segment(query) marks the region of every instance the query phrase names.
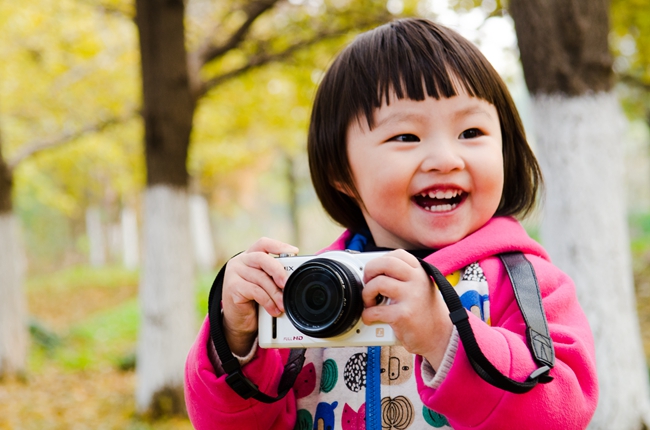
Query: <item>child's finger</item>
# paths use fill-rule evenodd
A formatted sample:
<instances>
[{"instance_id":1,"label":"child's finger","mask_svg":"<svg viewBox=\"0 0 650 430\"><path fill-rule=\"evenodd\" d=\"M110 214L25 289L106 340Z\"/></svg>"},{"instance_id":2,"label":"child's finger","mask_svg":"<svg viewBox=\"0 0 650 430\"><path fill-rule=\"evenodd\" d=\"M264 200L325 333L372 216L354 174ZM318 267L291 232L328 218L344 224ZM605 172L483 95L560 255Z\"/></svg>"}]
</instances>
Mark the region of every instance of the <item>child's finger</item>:
<instances>
[{"instance_id":1,"label":"child's finger","mask_svg":"<svg viewBox=\"0 0 650 430\"><path fill-rule=\"evenodd\" d=\"M267 313L273 316L279 316L283 311L281 291L276 286L275 291L269 292L269 290L256 286L251 290L252 294L252 299L266 310Z\"/></svg>"},{"instance_id":2,"label":"child's finger","mask_svg":"<svg viewBox=\"0 0 650 430\"><path fill-rule=\"evenodd\" d=\"M400 250L401 252L395 251L369 261L364 268L364 282L366 283L378 276L382 275L402 281L408 281L412 277L414 269L420 267L419 262L411 255L406 252Z\"/></svg>"},{"instance_id":3,"label":"child's finger","mask_svg":"<svg viewBox=\"0 0 650 430\"><path fill-rule=\"evenodd\" d=\"M402 249L398 249L391 251L384 256L391 257L399 259L407 263L412 267L416 268L421 266L418 260L415 256L408 252Z\"/></svg>"},{"instance_id":4,"label":"child's finger","mask_svg":"<svg viewBox=\"0 0 650 430\"><path fill-rule=\"evenodd\" d=\"M388 276L382 275L378 275L368 282L365 285L362 291L362 298L364 303L364 307L373 307L379 305L377 301L377 297L381 297L385 300L390 299L392 303L396 302L400 300L400 290L402 282Z\"/></svg>"},{"instance_id":5,"label":"child's finger","mask_svg":"<svg viewBox=\"0 0 650 430\"><path fill-rule=\"evenodd\" d=\"M362 318L363 322L367 325L378 322L381 323L393 324L399 317L401 311L399 306L387 305L378 305L365 308L362 313Z\"/></svg>"},{"instance_id":6,"label":"child's finger","mask_svg":"<svg viewBox=\"0 0 650 430\"><path fill-rule=\"evenodd\" d=\"M278 309L282 311L283 307L282 291L273 278L267 273L261 270L248 270L241 273L240 277L245 281L256 287L254 290L252 290L247 298L255 301L266 308L268 305L264 304L270 299ZM264 295L262 297L262 291Z\"/></svg>"},{"instance_id":7,"label":"child's finger","mask_svg":"<svg viewBox=\"0 0 650 430\"><path fill-rule=\"evenodd\" d=\"M292 245L271 238L263 237L258 240L246 251L247 253L260 252L277 255L284 254L296 254L300 251L298 248Z\"/></svg>"}]
</instances>

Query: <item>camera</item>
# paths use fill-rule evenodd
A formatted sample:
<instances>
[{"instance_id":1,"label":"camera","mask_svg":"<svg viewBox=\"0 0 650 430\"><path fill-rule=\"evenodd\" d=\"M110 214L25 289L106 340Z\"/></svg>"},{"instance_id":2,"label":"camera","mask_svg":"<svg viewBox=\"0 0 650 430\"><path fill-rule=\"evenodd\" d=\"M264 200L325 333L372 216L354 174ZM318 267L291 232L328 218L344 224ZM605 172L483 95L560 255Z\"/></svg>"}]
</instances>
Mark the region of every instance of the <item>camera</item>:
<instances>
[{"instance_id":1,"label":"camera","mask_svg":"<svg viewBox=\"0 0 650 430\"><path fill-rule=\"evenodd\" d=\"M361 314L364 308L362 297L363 281L363 271L367 262L387 252L372 252L362 253L347 250L325 252L319 255L301 256L279 256L278 259L290 275L283 291L283 301L285 312L277 318L270 315L260 306L259 311L259 345L264 348L293 348L394 345L399 344L390 325L382 323L364 325L361 319ZM378 305L387 305L390 300L378 297Z\"/></svg>"}]
</instances>

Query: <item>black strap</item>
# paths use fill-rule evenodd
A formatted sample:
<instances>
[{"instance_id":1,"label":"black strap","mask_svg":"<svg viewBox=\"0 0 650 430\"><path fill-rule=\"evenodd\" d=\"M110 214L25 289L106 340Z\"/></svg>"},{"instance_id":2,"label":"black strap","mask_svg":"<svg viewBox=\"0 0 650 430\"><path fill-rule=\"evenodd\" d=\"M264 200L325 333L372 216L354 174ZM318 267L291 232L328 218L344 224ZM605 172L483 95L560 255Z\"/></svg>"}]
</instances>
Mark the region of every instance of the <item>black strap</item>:
<instances>
[{"instance_id":1,"label":"black strap","mask_svg":"<svg viewBox=\"0 0 650 430\"><path fill-rule=\"evenodd\" d=\"M262 403L272 403L283 398L293 386L296 379L302 368L305 358L305 349L292 349L278 386L277 396L271 396L260 391L257 385L247 378L243 373L238 359L234 357L226 340L223 329L221 306L224 275L227 263L221 269L216 277L210 290L208 308L211 338L220 359L223 370L228 374L226 381L233 390L244 399L254 398Z\"/></svg>"},{"instance_id":2,"label":"black strap","mask_svg":"<svg viewBox=\"0 0 650 430\"><path fill-rule=\"evenodd\" d=\"M544 312L536 276L532 266L521 252L500 255L508 273L514 290L516 299L527 327L527 341L535 362L541 366L522 382L515 381L504 375L484 356L476 340L470 324L468 314L455 290L436 267L420 259L420 263L425 271L436 283L450 312L452 323L456 326L470 363L480 377L489 383L504 390L515 393L526 393L539 383L548 383L553 379L548 373L554 365L555 355ZM305 358L305 349L292 349L278 386L278 394L274 397L261 392L258 387L243 374L239 361L233 356L223 333L221 305L223 281L226 265L224 265L213 282L209 297L209 310L210 334L224 370L228 375L225 380L231 388L244 399L253 398L265 403L272 403L284 397L292 387L302 368Z\"/></svg>"},{"instance_id":3,"label":"black strap","mask_svg":"<svg viewBox=\"0 0 650 430\"><path fill-rule=\"evenodd\" d=\"M520 394L528 392L539 383L549 383L553 378L548 374L554 363L554 355L552 341L548 331L537 280L532 266L521 252L500 255L510 277L518 304L527 327L527 341L535 361L540 367L530 374L527 380L520 382L503 375L485 356L478 345L469 321L467 311L462 305L457 293L439 270L427 262L420 260L425 272L434 279L450 312L450 318L456 327L470 363L479 376L487 382L497 387L507 391Z\"/></svg>"}]
</instances>

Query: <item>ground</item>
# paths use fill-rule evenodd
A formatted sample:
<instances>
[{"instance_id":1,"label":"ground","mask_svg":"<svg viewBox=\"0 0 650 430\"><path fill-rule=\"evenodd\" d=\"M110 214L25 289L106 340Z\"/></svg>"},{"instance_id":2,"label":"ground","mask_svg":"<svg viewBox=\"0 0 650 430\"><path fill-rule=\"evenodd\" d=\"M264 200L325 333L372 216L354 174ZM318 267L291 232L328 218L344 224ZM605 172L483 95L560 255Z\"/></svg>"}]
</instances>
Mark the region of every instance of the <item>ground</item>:
<instances>
[{"instance_id":1,"label":"ground","mask_svg":"<svg viewBox=\"0 0 650 430\"><path fill-rule=\"evenodd\" d=\"M137 274L114 268L95 269L85 268L73 268L45 276L36 277L27 281L28 301L31 317L32 347L27 374L20 378L7 378L0 382L0 430L98 430L103 429L146 430L151 429L188 430L193 429L187 418L166 418L155 421L136 415L134 397L135 386L134 352L137 335Z\"/></svg>"}]
</instances>

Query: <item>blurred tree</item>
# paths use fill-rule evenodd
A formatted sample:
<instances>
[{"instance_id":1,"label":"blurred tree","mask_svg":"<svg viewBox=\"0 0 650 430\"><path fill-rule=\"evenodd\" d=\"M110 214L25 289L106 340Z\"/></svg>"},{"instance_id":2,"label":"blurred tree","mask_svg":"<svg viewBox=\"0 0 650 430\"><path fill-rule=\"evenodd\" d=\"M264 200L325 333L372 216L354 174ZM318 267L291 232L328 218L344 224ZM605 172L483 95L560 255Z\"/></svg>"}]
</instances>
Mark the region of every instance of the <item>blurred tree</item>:
<instances>
[{"instance_id":1,"label":"blurred tree","mask_svg":"<svg viewBox=\"0 0 650 430\"><path fill-rule=\"evenodd\" d=\"M64 20L54 19L61 16L87 24L101 20L94 10L75 8L73 2L29 1L19 5L8 2L0 2L0 28L3 34L0 44L0 63L2 67L1 92L3 96L1 108L3 121L1 149L0 166L0 374L21 372L26 367L27 345L26 307L22 282L26 261L15 211L25 210L12 200L14 186L22 187L33 170L35 155L75 140L95 134L116 123L122 123L136 116L132 109L122 116L120 110L96 106L87 96L88 90L98 84L86 76L96 71L109 68L104 62L111 63L114 51L101 49L101 36L88 34L92 28L81 25L79 34L70 31ZM59 164L63 178L69 176L79 158L72 157ZM53 178L46 174L43 169L28 179L33 184L46 177L42 183L51 184ZM65 206L65 198L58 199L50 193L43 192L56 205ZM101 99L106 93L95 91L94 95ZM101 81L106 77L98 73L93 77ZM103 22L99 29L105 29L111 23ZM84 183L77 175L74 180ZM104 98L99 102L106 102L111 98ZM67 97L59 97L62 91ZM134 103L123 103L128 106Z\"/></svg>"},{"instance_id":2,"label":"blurred tree","mask_svg":"<svg viewBox=\"0 0 650 430\"><path fill-rule=\"evenodd\" d=\"M4 147L7 160L14 165L14 209L24 225L23 235L30 254L29 270L48 270L72 262L83 262L86 243L84 239L85 208L91 206L101 206L104 211L109 203L117 205L136 197L144 181L140 123L129 119L139 117L136 112L140 94L136 34L134 23L121 15L96 5L97 0L27 0L20 3L4 2L0 3L0 56L2 72L0 91L3 95L0 112L3 119ZM30 156L37 143L52 150ZM74 145L61 145L58 140L76 140Z\"/></svg>"},{"instance_id":3,"label":"blurred tree","mask_svg":"<svg viewBox=\"0 0 650 430\"><path fill-rule=\"evenodd\" d=\"M213 89L236 77L270 63L287 60L306 48L328 39L337 38L386 21L390 17L384 1L368 1L361 7L353 2L313 2L266 0L219 2L195 1L188 4L195 8L187 20L198 24L187 28L188 42L193 48L187 54L184 23L186 18L184 1L136 0L136 21L140 36L147 173L144 213L144 248L145 262L140 285L142 320L137 359L138 386L135 394L139 412L172 413L183 410L182 381L184 359L194 336L193 265L188 225L187 196L188 175L186 163L195 110L200 99Z\"/></svg>"},{"instance_id":4,"label":"blurred tree","mask_svg":"<svg viewBox=\"0 0 650 430\"><path fill-rule=\"evenodd\" d=\"M601 429L621 428L640 429L650 425L650 404L647 369L643 352L635 303L624 194L623 159L625 120L619 102L613 90L612 56L608 48L609 24L609 2L605 0L555 0L544 2L529 0L510 0L509 11L514 19L526 83L532 96L538 153L546 179L545 212L541 227L542 241L556 264L570 275L576 283L578 295L591 325L596 340L596 358L599 377L600 401L590 428Z\"/></svg>"},{"instance_id":5,"label":"blurred tree","mask_svg":"<svg viewBox=\"0 0 650 430\"><path fill-rule=\"evenodd\" d=\"M2 156L2 141L0 135L0 299L0 376L21 374L25 371L28 343L26 298L23 289L23 252L18 236L18 224L12 209L12 174L9 167Z\"/></svg>"},{"instance_id":6,"label":"blurred tree","mask_svg":"<svg viewBox=\"0 0 650 430\"><path fill-rule=\"evenodd\" d=\"M642 118L650 128L650 5L647 0L611 0L611 18L612 24L611 45L615 56L614 69L622 86L622 98L626 111L631 118Z\"/></svg>"}]
</instances>

